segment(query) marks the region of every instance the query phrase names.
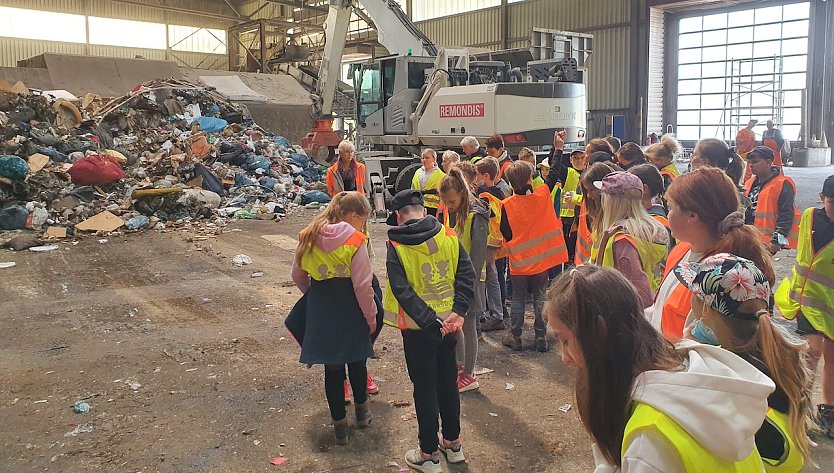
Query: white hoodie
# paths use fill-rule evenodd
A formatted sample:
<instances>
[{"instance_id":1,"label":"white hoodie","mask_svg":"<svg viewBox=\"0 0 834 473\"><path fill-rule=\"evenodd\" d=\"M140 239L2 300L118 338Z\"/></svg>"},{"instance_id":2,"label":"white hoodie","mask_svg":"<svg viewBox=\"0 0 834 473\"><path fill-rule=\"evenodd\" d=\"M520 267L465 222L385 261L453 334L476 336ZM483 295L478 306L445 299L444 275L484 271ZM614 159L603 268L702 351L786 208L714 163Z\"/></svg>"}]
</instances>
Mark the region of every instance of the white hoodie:
<instances>
[{"instance_id":1,"label":"white hoodie","mask_svg":"<svg viewBox=\"0 0 834 473\"><path fill-rule=\"evenodd\" d=\"M692 436L699 444L719 458L739 461L748 457L754 447L754 436L763 423L767 409L767 396L776 389L773 381L740 357L719 347L701 344L690 340L682 340L676 347L690 350L682 371L648 370L637 377L632 399L654 407L670 417ZM622 472L657 473L686 473L677 453L671 444L659 435L647 432L635 435L625 448L622 458ZM597 466L594 473L613 473L621 470L609 464L594 444L593 449Z\"/></svg>"}]
</instances>

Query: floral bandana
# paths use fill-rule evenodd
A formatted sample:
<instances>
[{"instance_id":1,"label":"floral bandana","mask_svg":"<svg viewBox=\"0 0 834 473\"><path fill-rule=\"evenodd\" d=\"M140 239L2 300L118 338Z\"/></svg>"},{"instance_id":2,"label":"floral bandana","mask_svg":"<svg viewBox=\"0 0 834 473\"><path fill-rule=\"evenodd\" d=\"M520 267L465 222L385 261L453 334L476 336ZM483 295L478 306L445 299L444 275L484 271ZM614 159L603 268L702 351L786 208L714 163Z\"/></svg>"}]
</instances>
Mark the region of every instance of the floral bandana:
<instances>
[{"instance_id":1,"label":"floral bandana","mask_svg":"<svg viewBox=\"0 0 834 473\"><path fill-rule=\"evenodd\" d=\"M709 256L700 262L681 262L674 270L675 276L694 294L715 311L725 316L747 320L754 320L758 319L758 314L746 314L738 312L740 305L747 301L757 299L767 302L770 298L770 288L769 283L763 274L752 261L725 253Z\"/></svg>"}]
</instances>

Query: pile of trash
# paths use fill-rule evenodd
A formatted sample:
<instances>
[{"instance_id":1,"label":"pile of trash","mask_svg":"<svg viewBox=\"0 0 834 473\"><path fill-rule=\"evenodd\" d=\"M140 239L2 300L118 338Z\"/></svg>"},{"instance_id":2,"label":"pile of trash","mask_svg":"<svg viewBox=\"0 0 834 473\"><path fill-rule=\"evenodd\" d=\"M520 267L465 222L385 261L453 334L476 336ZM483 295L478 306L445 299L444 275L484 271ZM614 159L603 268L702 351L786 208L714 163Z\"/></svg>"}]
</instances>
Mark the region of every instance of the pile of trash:
<instances>
[{"instance_id":1,"label":"pile of trash","mask_svg":"<svg viewBox=\"0 0 834 473\"><path fill-rule=\"evenodd\" d=\"M108 99L90 93L78 98L65 91L31 91L23 83L11 84L0 82L0 230L32 229L57 238L85 231L106 232L118 230L136 231L148 228L162 229L198 219L282 219L292 209L310 202L328 202L323 181L324 169L309 159L299 147L255 125L240 106L229 101L213 89L180 80L170 79L145 82L124 96Z\"/></svg>"}]
</instances>

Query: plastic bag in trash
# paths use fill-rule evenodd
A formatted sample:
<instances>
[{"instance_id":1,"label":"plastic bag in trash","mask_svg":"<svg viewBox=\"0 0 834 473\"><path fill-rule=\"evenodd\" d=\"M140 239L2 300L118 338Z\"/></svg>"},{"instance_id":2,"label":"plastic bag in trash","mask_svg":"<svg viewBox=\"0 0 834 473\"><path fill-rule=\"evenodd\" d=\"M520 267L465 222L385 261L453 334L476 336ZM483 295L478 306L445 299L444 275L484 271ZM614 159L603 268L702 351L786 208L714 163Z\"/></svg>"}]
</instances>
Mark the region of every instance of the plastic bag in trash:
<instances>
[{"instance_id":1,"label":"plastic bag in trash","mask_svg":"<svg viewBox=\"0 0 834 473\"><path fill-rule=\"evenodd\" d=\"M259 184L272 190L274 190L276 185L280 182L276 179L268 176L264 176L259 179Z\"/></svg>"},{"instance_id":2,"label":"plastic bag in trash","mask_svg":"<svg viewBox=\"0 0 834 473\"><path fill-rule=\"evenodd\" d=\"M236 173L234 180L236 186L250 186L255 185L255 181L251 179L244 173Z\"/></svg>"},{"instance_id":3,"label":"plastic bag in trash","mask_svg":"<svg viewBox=\"0 0 834 473\"><path fill-rule=\"evenodd\" d=\"M28 176L29 168L27 161L17 156L9 155L0 156L0 176L5 177L14 181L22 181Z\"/></svg>"},{"instance_id":4,"label":"plastic bag in trash","mask_svg":"<svg viewBox=\"0 0 834 473\"><path fill-rule=\"evenodd\" d=\"M225 196L226 194L225 190L221 181L213 172L200 163L194 165L195 174L203 178L202 187L207 190L217 193L218 195Z\"/></svg>"},{"instance_id":5,"label":"plastic bag in trash","mask_svg":"<svg viewBox=\"0 0 834 473\"><path fill-rule=\"evenodd\" d=\"M321 174L317 168L313 167L314 168L308 168L303 170L300 175L309 182L318 182L321 178Z\"/></svg>"},{"instance_id":6,"label":"plastic bag in trash","mask_svg":"<svg viewBox=\"0 0 834 473\"><path fill-rule=\"evenodd\" d=\"M265 157L252 154L247 156L247 157L245 162L240 166L246 171L253 172L258 169L268 170L271 166L271 161Z\"/></svg>"},{"instance_id":7,"label":"plastic bag in trash","mask_svg":"<svg viewBox=\"0 0 834 473\"><path fill-rule=\"evenodd\" d=\"M310 162L308 157L297 153L290 154L290 160L295 164L303 168L307 168Z\"/></svg>"},{"instance_id":8,"label":"plastic bag in trash","mask_svg":"<svg viewBox=\"0 0 834 473\"><path fill-rule=\"evenodd\" d=\"M285 148L290 148L291 146L289 142L285 137L281 136L277 136L273 137L273 142L280 147Z\"/></svg>"},{"instance_id":9,"label":"plastic bag in trash","mask_svg":"<svg viewBox=\"0 0 834 473\"><path fill-rule=\"evenodd\" d=\"M219 132L228 126L228 122L222 118L218 118L203 116L196 118L194 122L198 124L200 130L208 132Z\"/></svg>"},{"instance_id":10,"label":"plastic bag in trash","mask_svg":"<svg viewBox=\"0 0 834 473\"><path fill-rule=\"evenodd\" d=\"M238 143L230 142L221 142L220 147L220 153L219 157L222 162L227 162L236 165L240 165L244 162L247 150L244 146Z\"/></svg>"},{"instance_id":11,"label":"plastic bag in trash","mask_svg":"<svg viewBox=\"0 0 834 473\"><path fill-rule=\"evenodd\" d=\"M38 153L40 153L50 157L53 161L58 162L67 162L68 158L66 154L62 153L51 147L46 147L40 146L36 148Z\"/></svg>"},{"instance_id":12,"label":"plastic bag in trash","mask_svg":"<svg viewBox=\"0 0 834 473\"><path fill-rule=\"evenodd\" d=\"M325 203L330 203L330 198L325 192L313 190L311 191L304 192L301 197L301 204L304 205L308 204L312 202Z\"/></svg>"},{"instance_id":13,"label":"plastic bag in trash","mask_svg":"<svg viewBox=\"0 0 834 473\"><path fill-rule=\"evenodd\" d=\"M74 184L79 185L107 185L125 178L125 174L122 168L116 159L110 156L102 155L91 155L85 157L72 165L68 171Z\"/></svg>"},{"instance_id":14,"label":"plastic bag in trash","mask_svg":"<svg viewBox=\"0 0 834 473\"><path fill-rule=\"evenodd\" d=\"M9 204L0 209L0 229L10 230L23 229L29 216L29 213L24 206L16 204Z\"/></svg>"}]
</instances>

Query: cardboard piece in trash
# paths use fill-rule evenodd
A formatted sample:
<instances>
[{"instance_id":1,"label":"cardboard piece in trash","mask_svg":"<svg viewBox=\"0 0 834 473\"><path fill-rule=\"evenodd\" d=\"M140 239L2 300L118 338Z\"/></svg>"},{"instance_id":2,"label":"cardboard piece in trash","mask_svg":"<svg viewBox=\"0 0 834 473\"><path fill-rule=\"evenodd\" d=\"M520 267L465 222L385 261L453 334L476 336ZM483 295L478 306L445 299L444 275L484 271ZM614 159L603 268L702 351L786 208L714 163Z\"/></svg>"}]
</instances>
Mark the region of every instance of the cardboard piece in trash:
<instances>
[{"instance_id":1,"label":"cardboard piece in trash","mask_svg":"<svg viewBox=\"0 0 834 473\"><path fill-rule=\"evenodd\" d=\"M67 227L48 227L44 234L44 238L67 238Z\"/></svg>"},{"instance_id":2,"label":"cardboard piece in trash","mask_svg":"<svg viewBox=\"0 0 834 473\"><path fill-rule=\"evenodd\" d=\"M38 153L36 153L28 157L29 174L34 174L44 168L48 163L50 159L48 156Z\"/></svg>"},{"instance_id":3,"label":"cardboard piece in trash","mask_svg":"<svg viewBox=\"0 0 834 473\"><path fill-rule=\"evenodd\" d=\"M30 92L23 82L19 81L14 84L12 84L6 81L0 81L0 92L7 92L15 94L21 94L28 95Z\"/></svg>"},{"instance_id":4,"label":"cardboard piece in trash","mask_svg":"<svg viewBox=\"0 0 834 473\"><path fill-rule=\"evenodd\" d=\"M104 211L96 215L83 221L75 226L75 230L86 231L93 231L112 232L124 225L124 221L122 219L108 211Z\"/></svg>"}]
</instances>

